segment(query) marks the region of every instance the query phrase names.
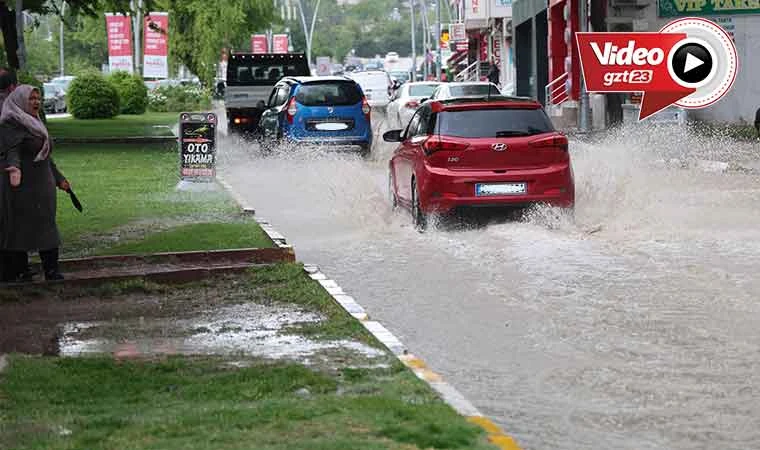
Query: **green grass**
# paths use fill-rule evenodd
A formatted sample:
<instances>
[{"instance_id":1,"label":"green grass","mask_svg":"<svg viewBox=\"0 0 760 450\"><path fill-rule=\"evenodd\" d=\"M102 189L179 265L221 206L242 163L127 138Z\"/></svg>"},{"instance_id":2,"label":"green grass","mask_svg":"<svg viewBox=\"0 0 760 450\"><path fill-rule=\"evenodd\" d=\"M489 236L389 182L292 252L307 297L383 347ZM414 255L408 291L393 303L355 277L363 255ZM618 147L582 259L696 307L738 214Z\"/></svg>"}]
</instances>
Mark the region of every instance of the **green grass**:
<instances>
[{"instance_id":1,"label":"green grass","mask_svg":"<svg viewBox=\"0 0 760 450\"><path fill-rule=\"evenodd\" d=\"M157 128L153 126L157 125L172 127L178 123L179 113L158 113L151 112L141 115L121 115L111 119L80 120L72 118L49 119L47 123L48 129L53 138L85 138L118 137L167 136L173 136L170 128L163 127Z\"/></svg>"},{"instance_id":2,"label":"green grass","mask_svg":"<svg viewBox=\"0 0 760 450\"><path fill-rule=\"evenodd\" d=\"M61 145L56 148L54 157L59 168L71 183L84 208L81 214L73 208L67 195L59 190L58 223L63 241L62 250L66 256L78 256L103 253L121 245L134 246L141 251L204 250L215 248L235 248L245 241L245 247L258 246L273 246L270 240L264 238L261 229L253 220L242 217L237 206L225 191L207 192L179 192L174 189L179 181L177 152L174 146L159 148L147 146L114 144L110 145ZM183 235L174 228L203 223L193 230L203 233ZM212 237L211 230L219 235Z\"/></svg>"},{"instance_id":3,"label":"green grass","mask_svg":"<svg viewBox=\"0 0 760 450\"><path fill-rule=\"evenodd\" d=\"M305 275L302 264L280 263L274 265L252 269L251 286L263 289L264 297L273 301L299 305L325 316L327 320L315 323L308 323L294 326L290 331L303 335L324 339L349 339L360 340L370 344L374 342L363 326L345 312L319 284Z\"/></svg>"},{"instance_id":4,"label":"green grass","mask_svg":"<svg viewBox=\"0 0 760 450\"><path fill-rule=\"evenodd\" d=\"M753 125L747 124L725 123L694 122L691 126L694 131L705 136L717 138L728 138L743 141L756 141L759 135Z\"/></svg>"},{"instance_id":5,"label":"green grass","mask_svg":"<svg viewBox=\"0 0 760 450\"><path fill-rule=\"evenodd\" d=\"M367 449L488 449L483 431L470 424L439 400L430 389L399 364L389 369L366 370L344 369L332 374L317 372L295 364L261 364L241 369L226 368L212 359L171 358L160 362L115 362L109 359L64 359L14 356L0 384L0 447L22 450L43 449L122 449L126 450L259 449L265 450L306 449L342 450ZM305 396L297 393L301 388L309 391Z\"/></svg>"},{"instance_id":6,"label":"green grass","mask_svg":"<svg viewBox=\"0 0 760 450\"><path fill-rule=\"evenodd\" d=\"M272 242L267 236L262 229L249 223L206 223L181 225L166 231L150 235L141 240L118 245L110 248L100 253L107 255L178 251L193 251L238 248L263 248L272 246Z\"/></svg>"}]
</instances>

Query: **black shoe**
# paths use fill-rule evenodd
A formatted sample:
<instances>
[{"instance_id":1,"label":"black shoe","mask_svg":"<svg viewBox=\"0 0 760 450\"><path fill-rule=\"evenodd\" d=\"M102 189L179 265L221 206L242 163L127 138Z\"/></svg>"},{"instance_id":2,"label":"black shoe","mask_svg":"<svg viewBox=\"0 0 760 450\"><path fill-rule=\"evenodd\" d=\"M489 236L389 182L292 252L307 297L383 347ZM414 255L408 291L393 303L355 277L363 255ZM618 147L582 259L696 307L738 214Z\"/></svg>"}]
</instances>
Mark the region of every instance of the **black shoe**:
<instances>
[{"instance_id":1,"label":"black shoe","mask_svg":"<svg viewBox=\"0 0 760 450\"><path fill-rule=\"evenodd\" d=\"M60 272L57 271L53 272L46 272L45 275L45 280L48 281L58 281L63 280L65 279L63 275Z\"/></svg>"}]
</instances>

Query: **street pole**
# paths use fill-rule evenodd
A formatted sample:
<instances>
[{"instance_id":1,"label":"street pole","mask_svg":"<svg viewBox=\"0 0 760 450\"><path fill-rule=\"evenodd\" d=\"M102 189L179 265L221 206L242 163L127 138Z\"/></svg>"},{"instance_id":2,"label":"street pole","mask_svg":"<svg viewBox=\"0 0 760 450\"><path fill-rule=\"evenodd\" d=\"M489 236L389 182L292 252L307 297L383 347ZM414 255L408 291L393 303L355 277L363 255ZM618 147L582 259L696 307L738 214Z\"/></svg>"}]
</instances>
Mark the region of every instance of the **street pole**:
<instances>
[{"instance_id":1,"label":"street pole","mask_svg":"<svg viewBox=\"0 0 760 450\"><path fill-rule=\"evenodd\" d=\"M60 27L59 37L60 51L60 75L61 77L65 76L64 55L64 18L66 3L67 2L63 1L61 6Z\"/></svg>"},{"instance_id":2,"label":"street pole","mask_svg":"<svg viewBox=\"0 0 760 450\"><path fill-rule=\"evenodd\" d=\"M412 68L411 81L414 82L416 81L416 51L415 26L414 3L415 0L410 0L410 8L411 18L410 16L411 24L411 46Z\"/></svg>"},{"instance_id":3,"label":"street pole","mask_svg":"<svg viewBox=\"0 0 760 450\"><path fill-rule=\"evenodd\" d=\"M424 54L423 61L423 79L426 80L428 79L429 71L429 67L427 55L428 55L427 51L429 47L429 35L430 31L428 21L428 14L426 5L425 0L421 0L420 4L421 6L422 23L423 31L423 50Z\"/></svg>"},{"instance_id":4,"label":"street pole","mask_svg":"<svg viewBox=\"0 0 760 450\"><path fill-rule=\"evenodd\" d=\"M579 125L580 131L585 133L591 131L590 122L590 114L589 95L586 89L586 83L582 71L580 71L580 97L579 120ZM579 31L584 32L588 31L588 8L586 0L579 0Z\"/></svg>"},{"instance_id":5,"label":"street pole","mask_svg":"<svg viewBox=\"0 0 760 450\"><path fill-rule=\"evenodd\" d=\"M436 0L437 18L437 37L436 41L437 53L437 63L436 67L437 73L437 79L440 83L442 80L442 58L441 37L442 33L441 22L441 5L442 1L448 1L446 0Z\"/></svg>"}]
</instances>

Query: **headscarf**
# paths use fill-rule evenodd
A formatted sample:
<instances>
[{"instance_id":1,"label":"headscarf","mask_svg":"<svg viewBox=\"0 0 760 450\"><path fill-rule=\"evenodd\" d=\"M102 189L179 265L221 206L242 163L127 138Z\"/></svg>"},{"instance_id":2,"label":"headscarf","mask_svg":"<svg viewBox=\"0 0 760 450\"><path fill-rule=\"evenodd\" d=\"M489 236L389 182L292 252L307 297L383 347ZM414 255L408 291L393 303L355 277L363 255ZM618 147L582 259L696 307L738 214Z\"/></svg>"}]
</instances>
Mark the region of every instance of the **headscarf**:
<instances>
[{"instance_id":1,"label":"headscarf","mask_svg":"<svg viewBox=\"0 0 760 450\"><path fill-rule=\"evenodd\" d=\"M14 122L24 127L34 136L44 140L43 144L33 161L41 161L46 159L50 153L50 141L48 132L44 124L39 117L32 112L29 99L33 91L39 91L37 88L30 85L20 85L5 99L0 116L0 121L7 123Z\"/></svg>"}]
</instances>

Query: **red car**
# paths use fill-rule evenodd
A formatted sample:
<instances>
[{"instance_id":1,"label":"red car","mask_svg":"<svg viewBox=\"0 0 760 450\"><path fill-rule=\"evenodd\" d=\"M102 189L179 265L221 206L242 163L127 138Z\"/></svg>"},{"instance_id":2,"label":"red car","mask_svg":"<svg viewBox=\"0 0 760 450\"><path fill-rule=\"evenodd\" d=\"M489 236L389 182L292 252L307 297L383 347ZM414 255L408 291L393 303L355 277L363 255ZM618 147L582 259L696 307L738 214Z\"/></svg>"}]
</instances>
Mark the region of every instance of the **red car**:
<instances>
[{"instance_id":1,"label":"red car","mask_svg":"<svg viewBox=\"0 0 760 450\"><path fill-rule=\"evenodd\" d=\"M524 207L536 203L544 203L564 208L573 208L575 199L574 178L567 137L556 131L540 104L531 98L500 97L456 99L426 102L415 114L405 130L394 130L386 132L383 137L386 142L400 142L389 163L389 193L394 207L400 204L411 210L416 227L421 230L426 227L428 216L433 213L447 214L461 207Z\"/></svg>"}]
</instances>

